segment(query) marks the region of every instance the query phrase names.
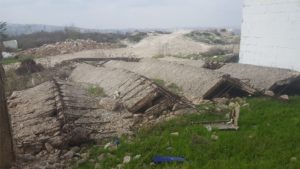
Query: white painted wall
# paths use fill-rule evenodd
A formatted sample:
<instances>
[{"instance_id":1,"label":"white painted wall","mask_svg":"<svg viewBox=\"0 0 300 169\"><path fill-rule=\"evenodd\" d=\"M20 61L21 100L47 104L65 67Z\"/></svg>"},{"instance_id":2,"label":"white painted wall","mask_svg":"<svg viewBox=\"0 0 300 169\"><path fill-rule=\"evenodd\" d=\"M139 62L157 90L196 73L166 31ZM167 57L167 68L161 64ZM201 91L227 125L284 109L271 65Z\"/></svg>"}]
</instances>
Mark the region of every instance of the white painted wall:
<instances>
[{"instance_id":1,"label":"white painted wall","mask_svg":"<svg viewBox=\"0 0 300 169\"><path fill-rule=\"evenodd\" d=\"M245 0L244 5L241 41L240 56L240 62L242 63L259 65L292 69L300 71L300 0Z\"/></svg>"}]
</instances>

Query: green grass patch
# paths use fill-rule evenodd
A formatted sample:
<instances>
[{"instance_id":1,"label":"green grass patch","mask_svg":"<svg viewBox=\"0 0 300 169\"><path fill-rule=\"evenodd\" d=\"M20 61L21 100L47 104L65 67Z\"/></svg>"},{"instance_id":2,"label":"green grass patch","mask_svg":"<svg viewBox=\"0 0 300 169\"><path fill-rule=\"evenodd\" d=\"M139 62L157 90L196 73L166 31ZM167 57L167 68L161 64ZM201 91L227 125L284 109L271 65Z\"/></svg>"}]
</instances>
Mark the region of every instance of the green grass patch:
<instances>
[{"instance_id":1,"label":"green grass patch","mask_svg":"<svg viewBox=\"0 0 300 169\"><path fill-rule=\"evenodd\" d=\"M197 123L206 120L218 120L221 116L209 114L210 115L197 114L184 116L149 128L143 128L138 131L133 139L129 139L125 137L121 138L121 143L117 150L104 150L102 146L92 146L89 150L92 158L100 165L102 169L107 169L114 168L123 161L124 156L129 155L133 157L138 154L142 155L140 159L134 160L124 166L127 169L154 168L162 169L263 169L296 169L300 167L300 97L292 97L289 102L284 102L267 98L252 98L248 99L249 106L242 108L239 123L241 128L237 131L215 131L210 132ZM155 165L150 165L152 159L155 155L178 156L186 158L186 162L180 164L178 163ZM94 168L94 163L88 161L78 166L78 169L90 169ZM106 154L104 160L98 161L99 154ZM214 134L220 138L214 142L210 137ZM171 136L171 132L178 132L180 136ZM207 108L198 107L199 111Z\"/></svg>"},{"instance_id":2,"label":"green grass patch","mask_svg":"<svg viewBox=\"0 0 300 169\"><path fill-rule=\"evenodd\" d=\"M107 96L103 88L99 86L95 85L92 85L87 88L87 92L90 96L95 97L103 97Z\"/></svg>"},{"instance_id":3,"label":"green grass patch","mask_svg":"<svg viewBox=\"0 0 300 169\"><path fill-rule=\"evenodd\" d=\"M23 57L17 58L13 57L7 58L3 58L0 62L1 64L6 65L12 64L16 63L21 62L28 59L34 59L37 57L29 56L25 56Z\"/></svg>"},{"instance_id":4,"label":"green grass patch","mask_svg":"<svg viewBox=\"0 0 300 169\"><path fill-rule=\"evenodd\" d=\"M164 80L158 79L152 79L156 84L169 90L174 93L179 94L182 92L182 88L181 88L174 83L167 84Z\"/></svg>"}]
</instances>

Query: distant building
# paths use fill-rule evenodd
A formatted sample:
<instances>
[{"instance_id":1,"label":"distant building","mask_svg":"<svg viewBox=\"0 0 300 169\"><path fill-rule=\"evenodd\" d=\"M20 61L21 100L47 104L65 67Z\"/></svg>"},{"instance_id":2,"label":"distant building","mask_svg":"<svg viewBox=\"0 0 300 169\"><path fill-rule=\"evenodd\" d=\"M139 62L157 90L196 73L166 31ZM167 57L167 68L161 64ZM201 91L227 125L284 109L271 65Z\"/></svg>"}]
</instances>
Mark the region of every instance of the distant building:
<instances>
[{"instance_id":1,"label":"distant building","mask_svg":"<svg viewBox=\"0 0 300 169\"><path fill-rule=\"evenodd\" d=\"M241 38L240 61L242 63L275 67L292 69L300 71L300 0L245 0L244 4L242 30Z\"/></svg>"}]
</instances>

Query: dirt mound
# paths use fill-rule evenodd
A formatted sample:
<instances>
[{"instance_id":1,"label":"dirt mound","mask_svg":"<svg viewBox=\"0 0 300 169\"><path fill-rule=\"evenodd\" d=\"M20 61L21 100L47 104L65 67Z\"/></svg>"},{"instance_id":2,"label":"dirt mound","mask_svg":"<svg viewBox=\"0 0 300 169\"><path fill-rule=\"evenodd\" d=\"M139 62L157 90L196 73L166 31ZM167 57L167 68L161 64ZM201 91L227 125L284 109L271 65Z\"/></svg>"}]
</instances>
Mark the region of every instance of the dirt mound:
<instances>
[{"instance_id":1,"label":"dirt mound","mask_svg":"<svg viewBox=\"0 0 300 169\"><path fill-rule=\"evenodd\" d=\"M108 43L99 43L95 41L91 40L83 40L79 39L75 40L70 39L63 42L58 42L54 44L46 44L40 47L36 48L29 49L20 52L16 55L21 56L34 56L38 57L47 56L51 56L65 54L72 53L85 50L98 49L108 49L120 47L116 44Z\"/></svg>"}]
</instances>

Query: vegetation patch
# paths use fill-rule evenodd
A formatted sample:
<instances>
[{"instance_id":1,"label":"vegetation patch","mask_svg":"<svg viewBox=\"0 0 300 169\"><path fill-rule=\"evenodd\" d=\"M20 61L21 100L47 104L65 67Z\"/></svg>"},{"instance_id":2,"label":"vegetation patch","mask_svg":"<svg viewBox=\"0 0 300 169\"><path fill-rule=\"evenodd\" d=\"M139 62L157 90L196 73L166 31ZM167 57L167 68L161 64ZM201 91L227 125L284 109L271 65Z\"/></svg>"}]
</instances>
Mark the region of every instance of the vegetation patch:
<instances>
[{"instance_id":1,"label":"vegetation patch","mask_svg":"<svg viewBox=\"0 0 300 169\"><path fill-rule=\"evenodd\" d=\"M24 61L29 59L33 59L37 57L31 56L24 56L22 57L15 57L3 58L0 62L1 64L6 65L12 64Z\"/></svg>"},{"instance_id":2,"label":"vegetation patch","mask_svg":"<svg viewBox=\"0 0 300 169\"><path fill-rule=\"evenodd\" d=\"M148 127L138 130L135 137L131 139L126 137L122 137L117 148L113 149L104 149L102 145L94 145L85 151L90 153L90 158L74 167L80 169L91 169L97 166L102 169L106 169L115 168L119 165L126 169L139 168L156 168L175 169L173 168L206 169L235 168L240 169L258 168L271 169L295 169L300 167L300 134L299 130L300 124L300 96L292 97L289 102L284 102L267 98L255 98L247 99L249 106L242 108L239 123L241 128L237 131L219 131L217 130L209 131L200 124L201 121L223 119L219 115L196 113L197 114L183 116L173 120L159 124L153 127ZM152 164L152 158L157 155L184 157L186 161L182 163L158 164ZM131 156L131 160L128 164L123 164L123 158L126 156ZM175 131L179 135L172 135ZM134 159L138 154L140 158Z\"/></svg>"},{"instance_id":3,"label":"vegetation patch","mask_svg":"<svg viewBox=\"0 0 300 169\"><path fill-rule=\"evenodd\" d=\"M92 85L88 87L87 90L88 94L93 97L103 97L107 96L103 88L99 86L95 85Z\"/></svg>"},{"instance_id":4,"label":"vegetation patch","mask_svg":"<svg viewBox=\"0 0 300 169\"><path fill-rule=\"evenodd\" d=\"M156 84L169 90L174 93L179 94L182 92L182 88L181 88L174 83L167 84L164 80L158 79L152 79Z\"/></svg>"},{"instance_id":5,"label":"vegetation patch","mask_svg":"<svg viewBox=\"0 0 300 169\"><path fill-rule=\"evenodd\" d=\"M239 44L240 38L240 37L229 32L225 30L213 30L209 31L193 31L185 35L185 36L194 40L194 41L201 42L209 44L218 44L222 45L231 44Z\"/></svg>"}]
</instances>

